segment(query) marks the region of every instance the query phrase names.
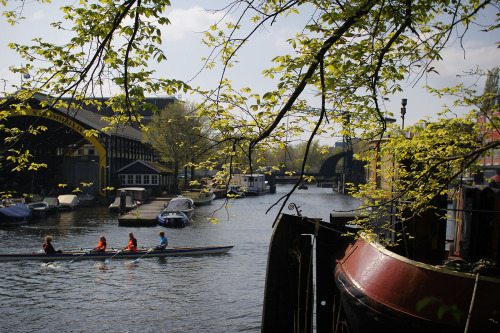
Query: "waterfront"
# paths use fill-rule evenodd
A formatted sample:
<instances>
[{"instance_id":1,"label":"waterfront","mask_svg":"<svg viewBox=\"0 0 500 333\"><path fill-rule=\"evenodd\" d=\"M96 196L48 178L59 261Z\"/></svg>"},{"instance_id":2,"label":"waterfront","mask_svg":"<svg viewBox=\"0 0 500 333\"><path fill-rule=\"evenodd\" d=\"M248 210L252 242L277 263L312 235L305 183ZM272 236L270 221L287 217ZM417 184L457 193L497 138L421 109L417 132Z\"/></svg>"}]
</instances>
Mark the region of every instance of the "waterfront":
<instances>
[{"instance_id":1,"label":"waterfront","mask_svg":"<svg viewBox=\"0 0 500 333\"><path fill-rule=\"evenodd\" d=\"M0 275L2 304L0 328L4 331L29 332L36 330L42 332L62 331L67 332L130 332L134 331L149 332L260 332L260 325L267 259L267 252L277 207L265 214L266 210L292 186L278 186L277 194L252 197L236 200L230 210L218 209L224 202L217 199L213 205L197 208L195 223L183 229L167 229L160 227L131 228L118 226L117 218L108 214L107 207L81 208L72 212L63 212L57 217L11 228L0 229L1 253L39 251L45 235L50 234L55 237L53 243L56 248L67 249L91 248L97 244L99 235L106 235L109 248L120 248L126 245L129 231L134 232L140 246L149 247L158 241L158 230L166 231L170 247L221 245L236 245L228 255L141 259L138 263L131 260L88 261L42 263L38 262L3 262ZM290 201L299 205L303 215L327 219L333 209L344 210L356 205L355 200L326 188L309 186L309 190L296 192ZM221 221L214 225L201 215L212 213Z\"/></svg>"}]
</instances>

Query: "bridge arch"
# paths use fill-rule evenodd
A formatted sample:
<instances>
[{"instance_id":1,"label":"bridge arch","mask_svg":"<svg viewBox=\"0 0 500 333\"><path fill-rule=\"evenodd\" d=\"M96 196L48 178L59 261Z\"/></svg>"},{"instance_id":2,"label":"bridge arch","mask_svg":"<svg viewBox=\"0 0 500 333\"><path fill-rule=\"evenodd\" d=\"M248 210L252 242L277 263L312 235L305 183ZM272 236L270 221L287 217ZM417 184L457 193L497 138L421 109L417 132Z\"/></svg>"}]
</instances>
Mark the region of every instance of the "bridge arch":
<instances>
[{"instance_id":1,"label":"bridge arch","mask_svg":"<svg viewBox=\"0 0 500 333\"><path fill-rule=\"evenodd\" d=\"M41 131L39 135L30 135L21 142L11 147L16 149L21 145L30 152L37 163L47 163L47 168L34 171L25 170L17 175L11 174L10 168L3 166L0 170L0 179L5 181L3 188L7 189L11 186L22 193L36 193L41 189L56 189L58 183L65 183L72 187L79 187L81 182L94 183L88 190L104 196L110 193L105 191L107 187L119 185L114 174L120 168L136 160L153 161L156 157L156 153L151 145L142 141L143 137L142 132L134 127L125 125L111 132L105 132L101 130L110 125L102 119L102 114L85 109L69 109L62 107L42 107L43 103L50 98L46 95L36 92L31 99L27 101L28 106L19 108L20 101L15 98L9 98L0 105L0 111L9 115L1 120L1 124L9 128L18 128L22 130L27 130L31 124L47 127L47 131ZM87 136L87 130L97 130L97 135Z\"/></svg>"},{"instance_id":2,"label":"bridge arch","mask_svg":"<svg viewBox=\"0 0 500 333\"><path fill-rule=\"evenodd\" d=\"M336 154L335 154L324 161L320 168L320 174L325 178L331 178L337 175L336 170L337 165L341 159L345 158L345 152L342 151Z\"/></svg>"},{"instance_id":3,"label":"bridge arch","mask_svg":"<svg viewBox=\"0 0 500 333\"><path fill-rule=\"evenodd\" d=\"M99 140L94 136L88 136L86 133L87 129L70 118L51 111L35 109L28 109L23 112L25 116L41 117L50 120L55 121L65 126L75 132L79 134L91 144L99 153L98 191L100 195L105 195L104 190L107 186L107 155L106 150Z\"/></svg>"}]
</instances>

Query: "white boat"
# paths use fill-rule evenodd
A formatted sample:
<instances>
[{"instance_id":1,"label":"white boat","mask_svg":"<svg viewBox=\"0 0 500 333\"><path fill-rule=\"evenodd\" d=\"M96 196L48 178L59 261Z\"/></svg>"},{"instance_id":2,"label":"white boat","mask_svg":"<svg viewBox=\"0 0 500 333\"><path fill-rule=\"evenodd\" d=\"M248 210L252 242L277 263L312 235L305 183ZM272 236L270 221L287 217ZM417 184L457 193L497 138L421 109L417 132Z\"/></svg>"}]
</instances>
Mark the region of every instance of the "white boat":
<instances>
[{"instance_id":1,"label":"white boat","mask_svg":"<svg viewBox=\"0 0 500 333\"><path fill-rule=\"evenodd\" d=\"M79 202L77 195L69 194L65 195L62 195L58 196L59 205L58 208L60 210L69 210L73 209L77 207Z\"/></svg>"},{"instance_id":2,"label":"white boat","mask_svg":"<svg viewBox=\"0 0 500 333\"><path fill-rule=\"evenodd\" d=\"M265 174L240 174L233 177L247 190L247 195L258 195L265 194L270 192L270 188L265 179Z\"/></svg>"},{"instance_id":3,"label":"white boat","mask_svg":"<svg viewBox=\"0 0 500 333\"><path fill-rule=\"evenodd\" d=\"M130 196L133 202L134 201L137 205L141 205L149 200L149 195L148 190L142 187L127 187L125 188L121 188L117 189L117 197L119 197L121 192L125 192L126 196Z\"/></svg>"},{"instance_id":4,"label":"white boat","mask_svg":"<svg viewBox=\"0 0 500 333\"><path fill-rule=\"evenodd\" d=\"M246 197L247 193L242 187L241 185L229 185L227 192L228 197L237 198L242 198Z\"/></svg>"},{"instance_id":5,"label":"white boat","mask_svg":"<svg viewBox=\"0 0 500 333\"><path fill-rule=\"evenodd\" d=\"M129 211L134 209L138 207L136 201L133 201L131 196L125 196L125 211ZM110 204L109 209L110 213L119 213L120 211L120 205L121 199L119 195L118 197L116 197L114 202Z\"/></svg>"},{"instance_id":6,"label":"white boat","mask_svg":"<svg viewBox=\"0 0 500 333\"><path fill-rule=\"evenodd\" d=\"M34 202L27 205L30 210L31 210L33 219L40 219L44 218L49 214L50 208L48 203L44 201L39 201L41 202Z\"/></svg>"},{"instance_id":7,"label":"white boat","mask_svg":"<svg viewBox=\"0 0 500 333\"><path fill-rule=\"evenodd\" d=\"M214 199L215 199L215 195L212 191L200 190L192 190L190 191L183 191L182 194L185 197L191 198L193 201L195 206L211 205Z\"/></svg>"},{"instance_id":8,"label":"white boat","mask_svg":"<svg viewBox=\"0 0 500 333\"><path fill-rule=\"evenodd\" d=\"M49 207L49 212L53 213L54 212L58 209L59 205L59 201L57 197L47 197L43 198L43 201L47 203Z\"/></svg>"}]
</instances>

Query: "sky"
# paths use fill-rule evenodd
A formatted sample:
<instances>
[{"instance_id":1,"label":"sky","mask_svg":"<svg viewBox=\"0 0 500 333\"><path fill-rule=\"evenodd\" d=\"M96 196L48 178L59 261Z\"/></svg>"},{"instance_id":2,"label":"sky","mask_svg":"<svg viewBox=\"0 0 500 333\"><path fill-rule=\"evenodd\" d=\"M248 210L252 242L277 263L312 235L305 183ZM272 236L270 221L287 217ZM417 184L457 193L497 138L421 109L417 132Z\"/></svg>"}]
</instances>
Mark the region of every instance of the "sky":
<instances>
[{"instance_id":1,"label":"sky","mask_svg":"<svg viewBox=\"0 0 500 333\"><path fill-rule=\"evenodd\" d=\"M202 8L213 9L222 8L227 1L201 0L189 0L177 1L173 0L171 7L167 7L166 15L172 22L162 33L163 49L168 59L166 63L157 68L158 76L188 81L192 86L200 86L207 89L215 87L220 77L220 71L201 71L203 64L200 58L208 56L209 50L199 42L203 31L216 21L232 19L231 15L224 17L221 12L214 13L205 11ZM465 52L457 40L442 53L444 59L435 66L439 75L426 76L418 83L410 82L404 83L404 92L390 96L384 107L390 110L400 122L401 98L408 100L405 124L412 124L425 117L431 117L441 110L443 105L452 101L434 97L421 88L427 83L439 88L458 84L460 80L456 75L479 67L486 70L500 65L500 52L493 32L489 34L473 31L463 44ZM264 68L268 67L272 58L292 50L285 41L293 36L304 25L307 15L301 15L285 22L279 21L267 30L259 31L248 44L239 58L240 64L230 70L228 76L233 78L233 83L239 87L247 86L260 93L270 91L274 88L272 80L263 78L261 73ZM61 5L62 1L54 1L51 5L39 4L35 2L27 2L24 9L24 16L28 19L13 27L7 24L4 18L0 18L0 52L2 61L0 63L0 78L19 83L20 78L9 71L9 66L20 66L24 61L6 45L11 42L30 43L31 38L40 37L52 42L64 42L66 35L50 27L49 23L61 19L56 10ZM479 22L491 22L497 11L489 11L486 17L481 17ZM304 97L310 101L310 107L319 107L318 101L306 92ZM196 102L196 97L181 95L181 99ZM0 91L11 89L0 80ZM478 82L478 90L482 92L484 88L484 80Z\"/></svg>"}]
</instances>

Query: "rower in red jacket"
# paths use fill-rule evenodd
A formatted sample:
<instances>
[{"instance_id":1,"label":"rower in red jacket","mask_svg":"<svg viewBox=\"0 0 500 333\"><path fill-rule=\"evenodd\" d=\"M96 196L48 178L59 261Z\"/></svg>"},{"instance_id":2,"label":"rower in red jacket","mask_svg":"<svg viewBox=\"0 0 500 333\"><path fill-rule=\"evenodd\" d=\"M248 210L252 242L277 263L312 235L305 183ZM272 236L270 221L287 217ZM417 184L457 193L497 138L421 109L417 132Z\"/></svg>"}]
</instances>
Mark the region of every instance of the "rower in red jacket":
<instances>
[{"instance_id":1,"label":"rower in red jacket","mask_svg":"<svg viewBox=\"0 0 500 333\"><path fill-rule=\"evenodd\" d=\"M62 251L60 250L55 250L51 243L52 240L52 236L49 235L45 237L45 243L43 244L43 248L45 252L45 253L50 254L58 253L62 253Z\"/></svg>"},{"instance_id":2,"label":"rower in red jacket","mask_svg":"<svg viewBox=\"0 0 500 333\"><path fill-rule=\"evenodd\" d=\"M129 239L128 246L123 250L126 251L131 251L136 252L137 250L137 241L134 236L132 232L129 232Z\"/></svg>"}]
</instances>

